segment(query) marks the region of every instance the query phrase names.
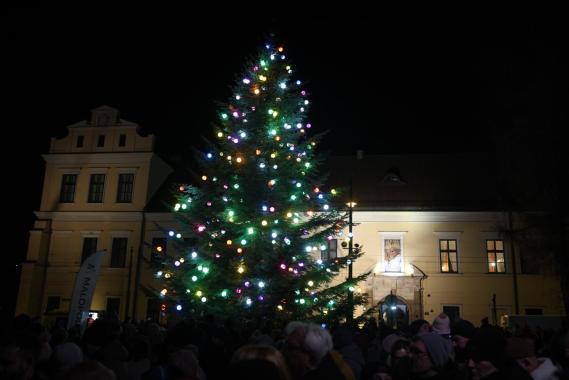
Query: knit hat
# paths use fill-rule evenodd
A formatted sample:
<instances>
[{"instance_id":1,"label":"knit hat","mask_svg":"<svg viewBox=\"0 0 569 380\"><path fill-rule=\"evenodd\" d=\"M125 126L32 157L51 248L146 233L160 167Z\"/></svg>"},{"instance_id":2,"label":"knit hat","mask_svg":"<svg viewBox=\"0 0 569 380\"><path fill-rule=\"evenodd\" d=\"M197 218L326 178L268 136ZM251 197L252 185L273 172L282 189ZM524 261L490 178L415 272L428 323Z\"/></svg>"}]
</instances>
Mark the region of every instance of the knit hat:
<instances>
[{"instance_id":1,"label":"knit hat","mask_svg":"<svg viewBox=\"0 0 569 380\"><path fill-rule=\"evenodd\" d=\"M448 361L450 357L452 350L452 346L450 341L443 338L436 333L432 332L417 335L417 338L421 340L425 344L430 358L432 362L434 367L438 368L442 368Z\"/></svg>"},{"instance_id":2,"label":"knit hat","mask_svg":"<svg viewBox=\"0 0 569 380\"><path fill-rule=\"evenodd\" d=\"M448 317L445 313L441 313L435 319L432 324L432 331L438 334L450 334L450 320Z\"/></svg>"},{"instance_id":3,"label":"knit hat","mask_svg":"<svg viewBox=\"0 0 569 380\"><path fill-rule=\"evenodd\" d=\"M520 359L530 357L536 357L534 342L531 338L525 337L511 337L508 339L506 352L508 356L513 359Z\"/></svg>"},{"instance_id":4,"label":"knit hat","mask_svg":"<svg viewBox=\"0 0 569 380\"><path fill-rule=\"evenodd\" d=\"M466 320L461 319L455 323L452 329L452 334L455 335L461 336L465 338L472 338L476 332L476 327L470 322Z\"/></svg>"}]
</instances>

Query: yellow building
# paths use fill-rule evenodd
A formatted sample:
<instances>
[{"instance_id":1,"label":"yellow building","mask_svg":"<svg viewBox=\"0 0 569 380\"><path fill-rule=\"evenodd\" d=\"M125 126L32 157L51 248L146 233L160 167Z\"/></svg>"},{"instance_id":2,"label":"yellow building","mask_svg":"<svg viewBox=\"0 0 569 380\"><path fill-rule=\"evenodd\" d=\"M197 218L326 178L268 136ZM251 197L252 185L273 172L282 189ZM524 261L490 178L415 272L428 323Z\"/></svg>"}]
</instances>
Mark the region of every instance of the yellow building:
<instances>
[{"instance_id":1,"label":"yellow building","mask_svg":"<svg viewBox=\"0 0 569 380\"><path fill-rule=\"evenodd\" d=\"M369 294L369 307L379 305L382 317L390 321L424 319L431 320L442 311L479 323L483 317L499 323L501 315L516 313L560 315L564 313L558 277L553 274L539 274L529 268L521 247L513 246L504 233L509 227L509 214L502 211L496 201L496 179L490 158L482 155L417 155L365 157L361 154L357 157L335 157L328 162L332 176L328 184L346 188L352 183L352 199L358 203L353 212L355 242L362 245L365 254L353 264L354 275L372 271L366 282L360 284L358 291ZM82 258L97 250L107 250L90 310L116 312L121 319L131 315L138 319L159 316L159 304L150 291L153 277L149 264L158 250L170 250L163 230L175 225L173 215L156 206L171 185L171 168L153 152L154 136L140 136L137 124L120 119L117 110L103 106L93 110L91 119L69 126L67 137L52 140L49 153L44 156L46 167L41 204L34 227L31 231L26 261L23 266L16 312L39 316L54 314L66 317L74 283ZM346 251L339 245L336 254L341 255ZM513 283L517 282L517 298ZM514 261L512 247L517 254Z\"/></svg>"},{"instance_id":2,"label":"yellow building","mask_svg":"<svg viewBox=\"0 0 569 380\"><path fill-rule=\"evenodd\" d=\"M36 213L37 220L31 230L26 260L23 264L16 313L27 313L34 316L67 311L71 297L75 279L83 258L97 250L106 250L91 310L109 310L121 316L131 315L135 297L134 289L137 276L138 258L144 251L145 219L144 208L171 171L170 167L153 152L154 135L141 136L136 124L119 118L118 110L103 105L93 110L90 119L68 126L68 135L60 139L52 139L49 153L43 156L46 163L44 183L40 208ZM139 302L136 309L145 307Z\"/></svg>"},{"instance_id":3,"label":"yellow building","mask_svg":"<svg viewBox=\"0 0 569 380\"><path fill-rule=\"evenodd\" d=\"M362 245L365 254L353 264L354 276L371 271L365 284L360 284L359 291L367 293L370 307L379 305L380 313L385 319L410 321L421 318L431 321L441 312L478 323L485 317L491 322L502 323L504 315L521 314L565 315L559 277L554 271L536 267L534 257L543 254L538 251L527 251L522 243L509 241L510 218L516 228L515 215L500 210L497 173L492 157L480 154L448 155L380 155L364 157L362 151L353 157L335 157L330 160L331 176L329 183L337 187L344 186L343 204L353 201L358 203L353 209L353 242ZM338 255L345 254L345 248L339 248Z\"/></svg>"}]
</instances>

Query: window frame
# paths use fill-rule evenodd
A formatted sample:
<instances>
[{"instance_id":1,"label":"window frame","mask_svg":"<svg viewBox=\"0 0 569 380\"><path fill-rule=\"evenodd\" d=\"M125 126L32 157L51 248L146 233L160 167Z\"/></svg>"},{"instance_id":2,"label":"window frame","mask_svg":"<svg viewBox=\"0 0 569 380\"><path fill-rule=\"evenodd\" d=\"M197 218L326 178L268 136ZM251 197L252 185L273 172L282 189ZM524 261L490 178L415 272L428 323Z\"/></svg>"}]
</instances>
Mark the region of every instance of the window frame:
<instances>
[{"instance_id":1,"label":"window frame","mask_svg":"<svg viewBox=\"0 0 569 380\"><path fill-rule=\"evenodd\" d=\"M98 237L94 236L84 236L82 240L81 259L81 264L91 255L97 251L98 241ZM91 248L90 252L87 251L87 247L86 245L87 239L91 239L88 241L94 241L94 247L89 247Z\"/></svg>"},{"instance_id":2,"label":"window frame","mask_svg":"<svg viewBox=\"0 0 569 380\"><path fill-rule=\"evenodd\" d=\"M135 173L119 173L117 183L117 194L116 203L132 203L134 196L134 189ZM131 182L122 182L121 179L127 176L131 176ZM128 186L130 186L130 191L127 192L123 189L128 189ZM128 194L128 197L124 196Z\"/></svg>"},{"instance_id":3,"label":"window frame","mask_svg":"<svg viewBox=\"0 0 569 380\"><path fill-rule=\"evenodd\" d=\"M91 173L90 175L89 190L88 194L87 203L103 203L104 201L105 184L106 180L106 174L102 173ZM94 183L94 178L102 178L102 183ZM94 196L100 194L100 198ZM100 186L100 191L99 189Z\"/></svg>"},{"instance_id":4,"label":"window frame","mask_svg":"<svg viewBox=\"0 0 569 380\"><path fill-rule=\"evenodd\" d=\"M74 173L64 173L62 176L60 190L59 203L74 203L75 201L75 194L77 186L77 182L78 174ZM69 195L69 191L64 191L64 189L67 189L67 186L71 186L72 185L72 190L70 200L63 196L65 195ZM66 183L65 179L67 178L71 178L72 176L74 180L72 184Z\"/></svg>"},{"instance_id":5,"label":"window frame","mask_svg":"<svg viewBox=\"0 0 569 380\"><path fill-rule=\"evenodd\" d=\"M457 238L446 236L439 236L438 240L439 262L439 272L445 274L460 274L459 248L459 241ZM447 252L447 258L448 270L446 271L443 270L443 252ZM456 266L455 270L451 270L452 264L451 266L452 261L450 255L453 251L455 254L455 258ZM450 249L450 244L451 240L455 242L455 249ZM442 244L443 241L446 241L447 245L447 250L443 249Z\"/></svg>"},{"instance_id":6,"label":"window frame","mask_svg":"<svg viewBox=\"0 0 569 380\"><path fill-rule=\"evenodd\" d=\"M320 259L325 262L327 261L334 260L338 258L338 239L334 238L334 239L327 240L326 245L326 249L324 250L320 250ZM333 251L333 255L331 254Z\"/></svg>"},{"instance_id":7,"label":"window frame","mask_svg":"<svg viewBox=\"0 0 569 380\"><path fill-rule=\"evenodd\" d=\"M111 255L110 260L109 267L114 268L126 268L126 261L128 253L128 237L116 236L112 238L111 247ZM124 243L124 247L118 245L119 241ZM124 249L122 252L116 251Z\"/></svg>"},{"instance_id":8,"label":"window frame","mask_svg":"<svg viewBox=\"0 0 569 380\"><path fill-rule=\"evenodd\" d=\"M505 251L505 243L504 239L494 238L486 238L485 241L486 258L487 262L487 268L488 274L507 274L507 267ZM499 265L497 264L501 262L498 261L498 253L502 254L503 271L498 271ZM502 248L500 251L496 247L496 242L501 240L502 244ZM488 244L489 242L493 242L494 249L489 249ZM495 264L494 268L497 270L493 271L490 270L492 262L493 263ZM494 260L493 262L490 259L490 255L492 252L494 255Z\"/></svg>"}]
</instances>

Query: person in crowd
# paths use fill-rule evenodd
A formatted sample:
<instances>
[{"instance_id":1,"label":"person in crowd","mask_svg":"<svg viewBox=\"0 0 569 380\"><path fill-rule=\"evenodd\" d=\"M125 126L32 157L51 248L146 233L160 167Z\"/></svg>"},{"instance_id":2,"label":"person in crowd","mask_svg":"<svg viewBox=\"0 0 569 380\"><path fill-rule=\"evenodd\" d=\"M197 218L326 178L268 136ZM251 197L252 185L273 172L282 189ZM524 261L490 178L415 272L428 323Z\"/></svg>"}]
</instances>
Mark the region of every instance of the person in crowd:
<instances>
[{"instance_id":1,"label":"person in crowd","mask_svg":"<svg viewBox=\"0 0 569 380\"><path fill-rule=\"evenodd\" d=\"M238 349L234 354L232 358L229 370L229 374L232 379L246 379L251 380L260 379L287 380L291 379L284 357L277 349L269 345L247 345Z\"/></svg>"},{"instance_id":2,"label":"person in crowd","mask_svg":"<svg viewBox=\"0 0 569 380\"><path fill-rule=\"evenodd\" d=\"M468 366L471 372L471 378L475 380L531 380L531 376L515 362L508 360L506 353L507 340L503 331L497 327L487 325L480 328L477 332L467 343L468 357Z\"/></svg>"},{"instance_id":3,"label":"person in crowd","mask_svg":"<svg viewBox=\"0 0 569 380\"><path fill-rule=\"evenodd\" d=\"M198 362L194 354L191 350L183 349L174 352L169 356L166 368L167 378L169 380L198 380Z\"/></svg>"},{"instance_id":4,"label":"person in crowd","mask_svg":"<svg viewBox=\"0 0 569 380\"><path fill-rule=\"evenodd\" d=\"M116 377L113 371L105 366L99 362L94 360L88 360L82 362L71 368L66 377L65 380L115 380Z\"/></svg>"},{"instance_id":5,"label":"person in crowd","mask_svg":"<svg viewBox=\"0 0 569 380\"><path fill-rule=\"evenodd\" d=\"M444 338L450 340L450 336L451 332L450 325L451 325L449 317L444 313L440 313L434 320L431 327L431 331L435 333L440 335Z\"/></svg>"},{"instance_id":6,"label":"person in crowd","mask_svg":"<svg viewBox=\"0 0 569 380\"><path fill-rule=\"evenodd\" d=\"M413 320L409 325L409 328L410 336L413 337L416 335L423 333L426 333L431 331L431 327L428 321L427 321L423 319Z\"/></svg>"},{"instance_id":7,"label":"person in crowd","mask_svg":"<svg viewBox=\"0 0 569 380\"><path fill-rule=\"evenodd\" d=\"M534 380L558 380L557 373L559 369L553 363L550 358L544 357L539 357L538 359L535 349L535 343L532 337L527 336L525 337L512 337L508 338L507 348L506 352L509 358L516 360L519 365L529 373Z\"/></svg>"},{"instance_id":8,"label":"person in crowd","mask_svg":"<svg viewBox=\"0 0 569 380\"><path fill-rule=\"evenodd\" d=\"M360 379L365 362L362 351L358 345L354 342L352 330L346 327L339 327L334 330L332 335L334 348L336 350L340 353L342 357L350 367L356 379Z\"/></svg>"},{"instance_id":9,"label":"person in crowd","mask_svg":"<svg viewBox=\"0 0 569 380\"><path fill-rule=\"evenodd\" d=\"M410 371L413 379L437 379L452 378L450 365L452 361L451 360L452 347L449 341L434 332L418 334L413 340L409 349L410 365Z\"/></svg>"}]
</instances>

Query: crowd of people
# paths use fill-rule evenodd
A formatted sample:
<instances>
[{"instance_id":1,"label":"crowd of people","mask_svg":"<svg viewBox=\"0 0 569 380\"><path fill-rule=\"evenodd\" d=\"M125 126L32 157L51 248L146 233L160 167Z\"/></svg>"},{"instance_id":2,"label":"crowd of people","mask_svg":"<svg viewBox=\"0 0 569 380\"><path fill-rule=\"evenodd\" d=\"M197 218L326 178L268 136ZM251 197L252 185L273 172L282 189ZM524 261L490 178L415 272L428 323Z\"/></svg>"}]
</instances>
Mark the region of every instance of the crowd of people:
<instances>
[{"instance_id":1,"label":"crowd of people","mask_svg":"<svg viewBox=\"0 0 569 380\"><path fill-rule=\"evenodd\" d=\"M109 316L97 319L81 335L79 327L67 330L60 325L47 328L26 315L19 315L3 329L0 345L0 380L41 380L45 379L68 380L203 380L232 379L307 380L319 379L330 380L497 379L569 380L569 330L551 331L521 327L509 330L486 324L478 327L465 320L452 321L444 314L440 314L431 322L418 320L394 330L370 318L360 329L340 325L330 329L310 322L292 321L283 326L275 326L266 321L241 325L228 320L219 321L210 316L197 319L184 319L162 326L152 321L120 321Z\"/></svg>"}]
</instances>

